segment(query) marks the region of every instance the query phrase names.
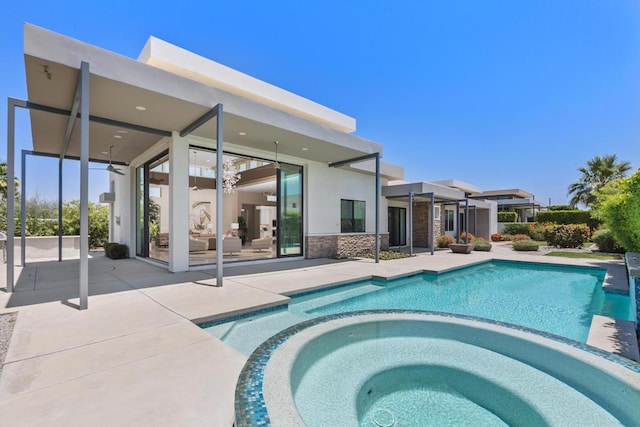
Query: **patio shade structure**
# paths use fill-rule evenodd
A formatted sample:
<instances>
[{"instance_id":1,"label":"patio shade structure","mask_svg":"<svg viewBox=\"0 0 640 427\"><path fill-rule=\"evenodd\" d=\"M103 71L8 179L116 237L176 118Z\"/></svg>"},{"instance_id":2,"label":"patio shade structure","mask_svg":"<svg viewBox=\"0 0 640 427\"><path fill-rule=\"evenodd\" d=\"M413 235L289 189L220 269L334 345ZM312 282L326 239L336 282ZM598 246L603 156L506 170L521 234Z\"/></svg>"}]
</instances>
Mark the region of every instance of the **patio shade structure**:
<instances>
[{"instance_id":1,"label":"patio shade structure","mask_svg":"<svg viewBox=\"0 0 640 427\"><path fill-rule=\"evenodd\" d=\"M279 154L327 164L337 159L354 159L380 152L381 145L344 131L217 87L207 81L202 81L105 50L33 25L24 24L24 55L28 97L24 100L9 98L7 118L7 159L9 176L15 176L15 111L19 108L28 109L30 117L33 148L25 155L51 155L59 158L58 183L62 183L62 159L80 159L81 241L79 285L82 309L87 307L88 277L88 162L106 161L105 148L114 145L111 160L114 164L126 165L125 171L130 177L143 159L161 143L169 145L169 152L179 160L171 169L176 180L172 185L169 218L173 217L169 264L170 271L187 271L189 267L188 240L188 220L184 220L184 207L189 196L180 185L188 182L188 160L189 138L203 138L215 145L220 162L225 143L250 151L271 152L274 139L280 141ZM14 291L14 253L15 233L13 208L15 204L13 179L8 182L7 290ZM222 284L223 270L221 261L218 257L217 284ZM129 234L127 243L135 242L136 236L133 231ZM221 238L221 221L217 221L217 239ZM300 147L314 147L301 156ZM126 209L133 211L132 201L126 201ZM382 165L384 177L389 165Z\"/></svg>"}]
</instances>

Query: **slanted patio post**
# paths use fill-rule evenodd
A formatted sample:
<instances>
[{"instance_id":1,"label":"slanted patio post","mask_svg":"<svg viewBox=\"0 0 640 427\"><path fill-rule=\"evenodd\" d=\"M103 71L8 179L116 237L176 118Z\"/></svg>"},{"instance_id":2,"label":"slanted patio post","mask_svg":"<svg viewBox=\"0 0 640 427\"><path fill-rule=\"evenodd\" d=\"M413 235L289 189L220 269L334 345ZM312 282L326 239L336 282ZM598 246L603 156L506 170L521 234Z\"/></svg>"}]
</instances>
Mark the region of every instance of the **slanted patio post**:
<instances>
[{"instance_id":1,"label":"slanted patio post","mask_svg":"<svg viewBox=\"0 0 640 427\"><path fill-rule=\"evenodd\" d=\"M88 239L89 235L88 228L88 170L89 148L89 115L90 111L89 74L89 63L82 60L80 68L80 92L81 96L80 105L81 114L80 121L80 257L79 280L79 308L83 310L88 308L88 261L89 243Z\"/></svg>"},{"instance_id":2,"label":"slanted patio post","mask_svg":"<svg viewBox=\"0 0 640 427\"><path fill-rule=\"evenodd\" d=\"M430 215L429 213L430 218L429 223L430 227L429 238L429 246L430 244L431 255L434 255L434 238L435 204L435 194L433 191L430 195Z\"/></svg>"},{"instance_id":3,"label":"slanted patio post","mask_svg":"<svg viewBox=\"0 0 640 427\"><path fill-rule=\"evenodd\" d=\"M477 206L473 206L474 218L474 234L477 238Z\"/></svg>"},{"instance_id":4,"label":"slanted patio post","mask_svg":"<svg viewBox=\"0 0 640 427\"><path fill-rule=\"evenodd\" d=\"M409 247L409 254L413 256L413 206L414 192L409 192L409 203L408 210L409 222L408 227Z\"/></svg>"},{"instance_id":5,"label":"slanted patio post","mask_svg":"<svg viewBox=\"0 0 640 427\"><path fill-rule=\"evenodd\" d=\"M22 267L26 266L26 184L25 186L26 178L26 157L27 151L22 149L21 154L21 265Z\"/></svg>"}]
</instances>

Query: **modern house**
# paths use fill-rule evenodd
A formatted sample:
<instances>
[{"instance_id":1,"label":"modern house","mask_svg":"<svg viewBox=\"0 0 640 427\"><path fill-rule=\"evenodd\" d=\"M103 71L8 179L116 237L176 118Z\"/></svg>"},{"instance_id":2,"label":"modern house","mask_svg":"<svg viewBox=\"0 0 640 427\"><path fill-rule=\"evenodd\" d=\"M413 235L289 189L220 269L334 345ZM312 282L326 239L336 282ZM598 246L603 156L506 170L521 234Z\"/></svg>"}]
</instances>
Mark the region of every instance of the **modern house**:
<instances>
[{"instance_id":1,"label":"modern house","mask_svg":"<svg viewBox=\"0 0 640 427\"><path fill-rule=\"evenodd\" d=\"M475 199L490 200L496 201L499 212L517 212L519 222L528 222L532 221L536 213L548 208L546 204L540 201L536 200L533 194L524 190L518 189L506 189L502 190L497 190L481 191L470 194L470 197Z\"/></svg>"},{"instance_id":2,"label":"modern house","mask_svg":"<svg viewBox=\"0 0 640 427\"><path fill-rule=\"evenodd\" d=\"M216 264L218 284L222 284L223 263L301 257L313 258L347 255L380 248L410 245L433 247L433 238L442 233L455 234L464 229L488 238L495 228L495 204L469 198L470 190L433 183L397 183L404 177L403 167L379 161L384 147L354 134L356 119L151 36L137 60L25 23L24 51L28 100L9 99L8 175L15 171L14 109L29 108L33 141L32 154L59 157L58 181L63 179L62 159L78 159L82 168L79 177L70 178L79 182L81 203L80 280L81 307L86 307L88 241L88 162L102 162L109 173L109 184L100 200L110 204L110 240L129 245L132 256L158 263L175 272ZM10 208L8 243L13 248L13 212ZM13 285L13 269L7 269L9 291ZM7 261L14 266L12 250Z\"/></svg>"}]
</instances>

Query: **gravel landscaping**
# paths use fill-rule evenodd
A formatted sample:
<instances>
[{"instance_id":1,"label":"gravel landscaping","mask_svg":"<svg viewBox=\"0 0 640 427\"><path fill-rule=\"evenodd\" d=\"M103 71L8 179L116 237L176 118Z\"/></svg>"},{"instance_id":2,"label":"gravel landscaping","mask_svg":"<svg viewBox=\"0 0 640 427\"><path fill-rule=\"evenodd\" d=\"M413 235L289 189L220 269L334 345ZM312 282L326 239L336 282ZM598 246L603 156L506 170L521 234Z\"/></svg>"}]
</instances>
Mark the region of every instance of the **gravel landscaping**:
<instances>
[{"instance_id":1,"label":"gravel landscaping","mask_svg":"<svg viewBox=\"0 0 640 427\"><path fill-rule=\"evenodd\" d=\"M17 312L12 313L0 314L0 375L3 369L5 357L7 352L15 323L17 316Z\"/></svg>"}]
</instances>

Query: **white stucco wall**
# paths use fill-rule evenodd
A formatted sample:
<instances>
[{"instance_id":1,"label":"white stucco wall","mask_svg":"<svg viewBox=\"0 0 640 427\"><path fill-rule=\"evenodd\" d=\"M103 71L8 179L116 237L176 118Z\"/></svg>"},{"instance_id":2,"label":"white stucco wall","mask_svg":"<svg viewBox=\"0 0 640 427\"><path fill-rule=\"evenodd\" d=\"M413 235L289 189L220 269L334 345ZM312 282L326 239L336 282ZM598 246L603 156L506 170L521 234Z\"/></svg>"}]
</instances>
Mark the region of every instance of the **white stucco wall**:
<instances>
[{"instance_id":1,"label":"white stucco wall","mask_svg":"<svg viewBox=\"0 0 640 427\"><path fill-rule=\"evenodd\" d=\"M375 233L375 177L368 175L344 170L337 168L330 168L325 164L314 162L308 162L305 177L307 184L305 194L307 202L305 213L307 221L307 235L340 234L340 218L341 199L357 200L366 202L366 233ZM380 197L380 233L387 233L387 199Z\"/></svg>"}]
</instances>

